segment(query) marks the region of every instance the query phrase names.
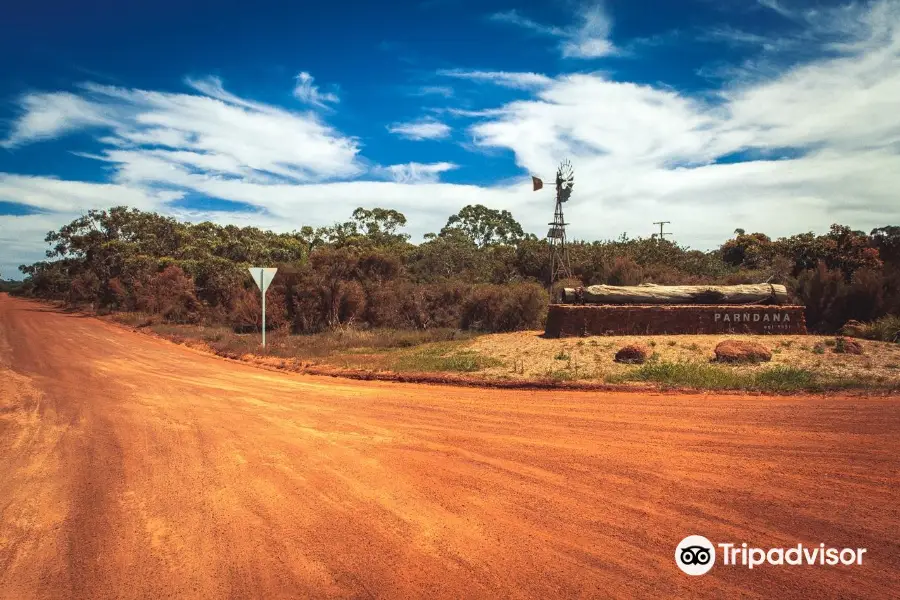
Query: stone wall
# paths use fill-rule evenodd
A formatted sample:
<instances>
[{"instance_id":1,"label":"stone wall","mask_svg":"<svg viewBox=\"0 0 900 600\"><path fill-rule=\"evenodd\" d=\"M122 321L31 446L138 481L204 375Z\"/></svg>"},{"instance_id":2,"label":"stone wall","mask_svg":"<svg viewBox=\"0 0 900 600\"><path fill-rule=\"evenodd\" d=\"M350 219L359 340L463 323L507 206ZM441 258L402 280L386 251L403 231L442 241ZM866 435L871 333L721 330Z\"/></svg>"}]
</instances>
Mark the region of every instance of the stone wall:
<instances>
[{"instance_id":1,"label":"stone wall","mask_svg":"<svg viewBox=\"0 0 900 600\"><path fill-rule=\"evenodd\" d=\"M773 334L806 334L804 306L736 305L574 305L554 304L549 307L545 336L550 337L565 337L595 335L713 334L734 333Z\"/></svg>"}]
</instances>

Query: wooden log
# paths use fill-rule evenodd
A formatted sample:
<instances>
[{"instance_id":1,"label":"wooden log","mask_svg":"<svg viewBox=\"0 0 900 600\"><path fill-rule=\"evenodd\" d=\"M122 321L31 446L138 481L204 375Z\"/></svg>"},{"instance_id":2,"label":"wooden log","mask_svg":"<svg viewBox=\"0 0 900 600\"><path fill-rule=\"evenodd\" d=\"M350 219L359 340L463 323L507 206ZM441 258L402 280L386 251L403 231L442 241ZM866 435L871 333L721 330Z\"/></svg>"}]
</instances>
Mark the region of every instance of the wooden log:
<instances>
[{"instance_id":1,"label":"wooden log","mask_svg":"<svg viewBox=\"0 0 900 600\"><path fill-rule=\"evenodd\" d=\"M787 289L782 285L764 283L759 284L724 286L664 286L652 284L643 284L639 286L619 286L597 285L580 288L564 288L562 300L564 304L694 304L718 305L727 304L787 304L789 300Z\"/></svg>"}]
</instances>

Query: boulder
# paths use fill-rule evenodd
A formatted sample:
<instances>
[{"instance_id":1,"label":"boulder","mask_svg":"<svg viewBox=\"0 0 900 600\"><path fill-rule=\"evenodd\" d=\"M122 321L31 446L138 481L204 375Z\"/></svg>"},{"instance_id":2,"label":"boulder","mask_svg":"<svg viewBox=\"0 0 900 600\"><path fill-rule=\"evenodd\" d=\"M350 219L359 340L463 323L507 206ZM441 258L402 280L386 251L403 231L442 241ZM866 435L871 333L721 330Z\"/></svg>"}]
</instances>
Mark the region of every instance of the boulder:
<instances>
[{"instance_id":1,"label":"boulder","mask_svg":"<svg viewBox=\"0 0 900 600\"><path fill-rule=\"evenodd\" d=\"M630 344L619 349L615 356L615 361L618 362L628 364L642 364L646 361L650 354L650 349L641 344Z\"/></svg>"},{"instance_id":2,"label":"boulder","mask_svg":"<svg viewBox=\"0 0 900 600\"><path fill-rule=\"evenodd\" d=\"M861 333L864 326L864 324L856 320L850 320L845 323L841 329L841 333L844 335L854 337L861 337Z\"/></svg>"},{"instance_id":3,"label":"boulder","mask_svg":"<svg viewBox=\"0 0 900 600\"><path fill-rule=\"evenodd\" d=\"M727 363L752 363L767 362L771 360L772 354L766 347L756 342L735 340L725 340L717 345L715 349L716 361Z\"/></svg>"},{"instance_id":4,"label":"boulder","mask_svg":"<svg viewBox=\"0 0 900 600\"><path fill-rule=\"evenodd\" d=\"M835 341L834 352L837 353L860 355L864 354L864 350L860 342L853 339L842 337L837 337Z\"/></svg>"}]
</instances>

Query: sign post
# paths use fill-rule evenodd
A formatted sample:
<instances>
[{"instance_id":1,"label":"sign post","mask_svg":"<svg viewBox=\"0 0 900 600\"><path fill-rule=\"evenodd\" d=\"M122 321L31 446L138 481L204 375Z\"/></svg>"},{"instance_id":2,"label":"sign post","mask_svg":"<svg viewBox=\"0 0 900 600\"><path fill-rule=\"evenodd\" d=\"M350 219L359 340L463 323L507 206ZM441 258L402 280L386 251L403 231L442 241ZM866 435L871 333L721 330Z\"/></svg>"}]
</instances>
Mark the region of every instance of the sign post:
<instances>
[{"instance_id":1,"label":"sign post","mask_svg":"<svg viewBox=\"0 0 900 600\"><path fill-rule=\"evenodd\" d=\"M262 318L262 347L265 348L266 326L266 306L265 301L267 289L271 283L277 271L277 268L250 267L249 270L261 292Z\"/></svg>"}]
</instances>

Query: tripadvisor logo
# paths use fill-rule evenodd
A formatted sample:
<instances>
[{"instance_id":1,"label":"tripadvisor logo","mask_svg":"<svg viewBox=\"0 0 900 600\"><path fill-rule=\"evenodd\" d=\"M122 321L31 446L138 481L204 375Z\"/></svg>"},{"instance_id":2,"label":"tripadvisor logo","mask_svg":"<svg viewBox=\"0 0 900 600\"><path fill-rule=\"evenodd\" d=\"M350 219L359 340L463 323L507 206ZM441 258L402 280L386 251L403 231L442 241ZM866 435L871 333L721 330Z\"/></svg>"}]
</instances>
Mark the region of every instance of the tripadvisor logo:
<instances>
[{"instance_id":1,"label":"tripadvisor logo","mask_svg":"<svg viewBox=\"0 0 900 600\"><path fill-rule=\"evenodd\" d=\"M715 551L713 545L707 538L697 535L692 535L683 539L676 548L675 555L676 563L681 570L687 574L693 576L706 574L715 564Z\"/></svg>"},{"instance_id":2,"label":"tripadvisor logo","mask_svg":"<svg viewBox=\"0 0 900 600\"><path fill-rule=\"evenodd\" d=\"M741 566L751 569L765 564L778 566L813 565L823 566L848 565L861 565L866 548L842 548L828 547L823 543L811 547L801 544L788 548L772 548L765 550L761 548L749 547L747 543L720 543L716 545L721 550L722 566ZM692 535L683 539L677 546L675 552L675 561L679 568L688 575L704 575L716 564L716 551L713 543L703 536Z\"/></svg>"}]
</instances>

